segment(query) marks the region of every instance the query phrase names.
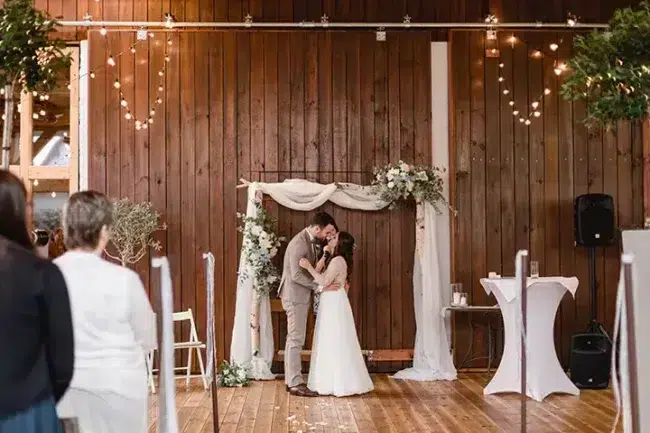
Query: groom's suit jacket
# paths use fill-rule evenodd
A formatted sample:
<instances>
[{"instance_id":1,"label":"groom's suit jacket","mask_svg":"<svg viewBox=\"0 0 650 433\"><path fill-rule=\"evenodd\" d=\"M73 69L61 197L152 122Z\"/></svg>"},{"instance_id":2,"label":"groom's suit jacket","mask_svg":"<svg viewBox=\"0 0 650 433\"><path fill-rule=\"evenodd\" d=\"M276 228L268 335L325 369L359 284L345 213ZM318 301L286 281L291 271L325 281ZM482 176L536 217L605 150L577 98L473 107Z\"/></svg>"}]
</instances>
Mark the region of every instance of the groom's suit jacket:
<instances>
[{"instance_id":1,"label":"groom's suit jacket","mask_svg":"<svg viewBox=\"0 0 650 433\"><path fill-rule=\"evenodd\" d=\"M314 265L316 261L318 252L316 245L313 243L306 229L296 235L288 244L284 257L282 278L279 287L278 294L284 301L299 304L309 304L311 293L318 288L318 284L314 282L313 277L305 270L298 265L301 258L305 257Z\"/></svg>"}]
</instances>

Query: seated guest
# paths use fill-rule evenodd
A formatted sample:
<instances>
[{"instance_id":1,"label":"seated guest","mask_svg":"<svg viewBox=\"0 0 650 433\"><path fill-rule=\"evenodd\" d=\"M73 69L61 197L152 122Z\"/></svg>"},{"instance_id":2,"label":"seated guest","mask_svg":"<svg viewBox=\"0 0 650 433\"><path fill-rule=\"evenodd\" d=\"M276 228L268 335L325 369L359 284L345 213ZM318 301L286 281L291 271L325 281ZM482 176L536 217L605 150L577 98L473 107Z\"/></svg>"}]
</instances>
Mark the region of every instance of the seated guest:
<instances>
[{"instance_id":1,"label":"seated guest","mask_svg":"<svg viewBox=\"0 0 650 433\"><path fill-rule=\"evenodd\" d=\"M53 261L61 268L69 291L75 338L75 372L70 388L58 406L60 417L77 417L81 432L104 433L145 433L148 429L148 393L145 354L156 347L155 316L140 278L134 271L102 259L102 253L109 240L109 231L112 221L112 206L105 196L97 192L85 191L73 194L64 206L62 224L67 252Z\"/></svg>"},{"instance_id":2,"label":"seated guest","mask_svg":"<svg viewBox=\"0 0 650 433\"><path fill-rule=\"evenodd\" d=\"M54 404L64 395L72 377L74 356L72 322L68 295L63 277L57 267L50 262L37 257L34 253L26 224L26 193L22 182L8 171L0 170L0 433L61 433Z\"/></svg>"}]
</instances>

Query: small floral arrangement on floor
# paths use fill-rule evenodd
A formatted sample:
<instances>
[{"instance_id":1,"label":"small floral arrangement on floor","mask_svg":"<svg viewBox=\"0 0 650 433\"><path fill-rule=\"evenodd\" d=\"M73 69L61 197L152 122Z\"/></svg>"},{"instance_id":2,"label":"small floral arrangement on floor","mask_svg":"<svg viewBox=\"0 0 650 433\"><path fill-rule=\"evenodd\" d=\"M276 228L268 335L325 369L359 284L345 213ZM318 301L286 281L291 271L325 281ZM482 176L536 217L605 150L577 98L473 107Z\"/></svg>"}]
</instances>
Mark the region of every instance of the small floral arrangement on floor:
<instances>
[{"instance_id":1,"label":"small floral arrangement on floor","mask_svg":"<svg viewBox=\"0 0 650 433\"><path fill-rule=\"evenodd\" d=\"M250 381L248 377L247 370L244 366L235 363L231 364L224 360L221 365L221 374L219 377L219 385L222 387L244 387L249 385Z\"/></svg>"},{"instance_id":2,"label":"small floral arrangement on floor","mask_svg":"<svg viewBox=\"0 0 650 433\"><path fill-rule=\"evenodd\" d=\"M279 237L276 233L277 221L266 212L261 204L257 202L257 217L247 217L243 214L237 214L243 222L243 227L238 227L239 231L243 233L244 237L242 246L246 260L249 266L248 271L239 275L241 279L252 278L254 290L261 295L267 295L280 284L280 276L278 270L272 262L285 238Z\"/></svg>"},{"instance_id":3,"label":"small floral arrangement on floor","mask_svg":"<svg viewBox=\"0 0 650 433\"><path fill-rule=\"evenodd\" d=\"M437 213L441 213L440 205L444 205L455 213L443 195L443 180L440 174L446 172L444 168L410 165L400 160L398 164L390 164L383 167L377 167L373 170L374 178L372 184L374 192L380 196L382 200L390 203L389 208L394 209L400 200L405 200L412 196L417 201L429 202L434 207Z\"/></svg>"}]
</instances>

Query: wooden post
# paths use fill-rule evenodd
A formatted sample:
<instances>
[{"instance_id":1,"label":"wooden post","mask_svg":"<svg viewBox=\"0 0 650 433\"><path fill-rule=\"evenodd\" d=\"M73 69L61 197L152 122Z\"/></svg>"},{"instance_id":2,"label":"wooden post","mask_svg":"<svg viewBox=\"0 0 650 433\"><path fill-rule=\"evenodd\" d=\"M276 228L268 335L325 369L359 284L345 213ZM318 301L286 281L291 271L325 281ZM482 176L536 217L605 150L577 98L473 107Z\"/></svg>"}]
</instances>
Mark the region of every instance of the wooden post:
<instances>
[{"instance_id":1,"label":"wooden post","mask_svg":"<svg viewBox=\"0 0 650 433\"><path fill-rule=\"evenodd\" d=\"M74 48L71 53L70 78L70 94L69 125L70 154L69 175L69 194L73 194L79 190L79 48Z\"/></svg>"},{"instance_id":2,"label":"wooden post","mask_svg":"<svg viewBox=\"0 0 650 433\"><path fill-rule=\"evenodd\" d=\"M527 420L526 411L527 389L526 381L527 377L526 370L527 366L526 359L526 346L527 324L527 292L526 288L527 284L528 264L528 253L526 252L522 256L521 264L522 268L520 285L522 289L521 297L522 319L521 348L521 392L520 412L521 432L526 433L526 418Z\"/></svg>"},{"instance_id":3,"label":"wooden post","mask_svg":"<svg viewBox=\"0 0 650 433\"><path fill-rule=\"evenodd\" d=\"M33 98L32 93L23 91L21 93L20 136L20 176L26 189L28 206L27 219L28 230L31 230L33 223L33 184L30 178L29 173L30 166L32 165L33 155Z\"/></svg>"},{"instance_id":4,"label":"wooden post","mask_svg":"<svg viewBox=\"0 0 650 433\"><path fill-rule=\"evenodd\" d=\"M625 293L625 299L628 348L628 352L627 356L629 373L629 386L631 410L631 420L632 432L636 433L640 432L639 414L638 373L636 342L634 304L634 291L632 273L632 265L633 261L632 257L624 254L623 259Z\"/></svg>"},{"instance_id":5,"label":"wooden post","mask_svg":"<svg viewBox=\"0 0 650 433\"><path fill-rule=\"evenodd\" d=\"M4 88L5 102L5 108L4 112L5 118L3 125L2 148L2 162L4 170L8 170L10 165L10 153L13 140L13 104L14 100L13 98L14 86L11 84L6 84Z\"/></svg>"},{"instance_id":6,"label":"wooden post","mask_svg":"<svg viewBox=\"0 0 650 433\"><path fill-rule=\"evenodd\" d=\"M642 146L643 164L643 198L644 220L644 225L646 228L650 228L650 116L647 115L643 121L642 138L643 148Z\"/></svg>"}]
</instances>

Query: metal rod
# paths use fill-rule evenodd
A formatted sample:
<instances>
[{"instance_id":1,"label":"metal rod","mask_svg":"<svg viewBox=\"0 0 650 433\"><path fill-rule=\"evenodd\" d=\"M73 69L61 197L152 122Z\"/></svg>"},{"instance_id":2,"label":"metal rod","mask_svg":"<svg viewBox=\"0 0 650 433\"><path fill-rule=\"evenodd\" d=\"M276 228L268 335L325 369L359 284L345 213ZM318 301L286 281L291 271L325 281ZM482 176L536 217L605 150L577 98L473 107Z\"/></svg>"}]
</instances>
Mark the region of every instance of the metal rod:
<instances>
[{"instance_id":1,"label":"metal rod","mask_svg":"<svg viewBox=\"0 0 650 433\"><path fill-rule=\"evenodd\" d=\"M628 352L627 356L629 373L629 388L630 396L632 433L640 433L639 415L638 371L635 326L634 295L632 269L633 257L627 254L622 257L624 272L625 296Z\"/></svg>"},{"instance_id":2,"label":"metal rod","mask_svg":"<svg viewBox=\"0 0 650 433\"><path fill-rule=\"evenodd\" d=\"M316 29L322 30L339 29L369 29L376 30L380 28L387 29L487 29L538 29L542 28L565 29L603 29L608 28L608 24L598 23L577 23L572 27L567 22L556 23L520 22L491 24L487 23L445 22L428 22L422 23L412 22L408 23L402 22L330 22L326 23L320 22L191 22L175 22L170 26L168 22L154 21L73 21L62 20L57 23L64 27L80 27L93 28L106 27L157 28L170 30L187 28L244 29L280 29L287 28L307 30Z\"/></svg>"},{"instance_id":3,"label":"metal rod","mask_svg":"<svg viewBox=\"0 0 650 433\"><path fill-rule=\"evenodd\" d=\"M521 280L520 282L522 290L521 296L522 322L521 345L521 387L520 394L521 400L520 404L521 428L521 432L526 433L527 428L526 423L527 384L526 383L527 377L526 370L527 366L526 353L527 317L527 286L528 264L528 251L522 251L522 265Z\"/></svg>"}]
</instances>

